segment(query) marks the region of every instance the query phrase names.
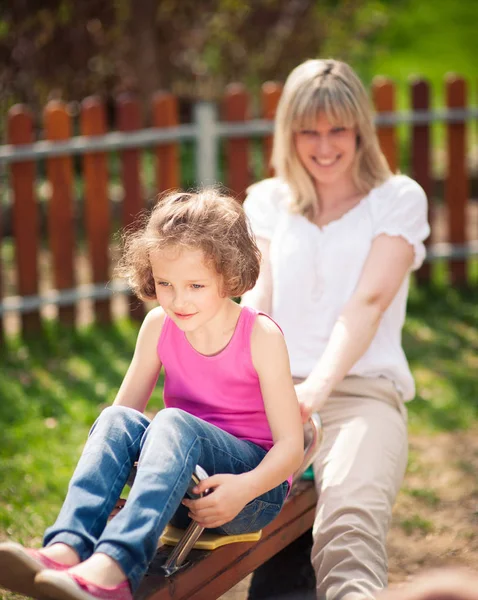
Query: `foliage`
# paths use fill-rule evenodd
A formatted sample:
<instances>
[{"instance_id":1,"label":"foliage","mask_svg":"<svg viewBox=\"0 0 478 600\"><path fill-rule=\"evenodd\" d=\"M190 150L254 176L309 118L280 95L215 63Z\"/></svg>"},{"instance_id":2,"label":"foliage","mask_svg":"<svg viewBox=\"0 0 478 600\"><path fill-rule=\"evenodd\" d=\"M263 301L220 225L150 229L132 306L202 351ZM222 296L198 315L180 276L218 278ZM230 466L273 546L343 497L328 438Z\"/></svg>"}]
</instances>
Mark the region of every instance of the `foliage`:
<instances>
[{"instance_id":1,"label":"foliage","mask_svg":"<svg viewBox=\"0 0 478 600\"><path fill-rule=\"evenodd\" d=\"M371 52L369 41L386 25L388 8L386 0L247 0L207 0L199 4L193 0L166 0L160 1L106 0L99 4L93 0L44 0L40 5L34 0L3 4L0 14L0 59L5 66L0 77L0 93L5 106L20 101L38 108L53 96L78 101L92 93L102 94L108 97L122 91L136 91L146 102L155 90L165 88L189 98L218 96L228 82L237 80L254 85L269 79L283 79L300 60L319 55L323 50L354 62L365 60Z\"/></svg>"}]
</instances>

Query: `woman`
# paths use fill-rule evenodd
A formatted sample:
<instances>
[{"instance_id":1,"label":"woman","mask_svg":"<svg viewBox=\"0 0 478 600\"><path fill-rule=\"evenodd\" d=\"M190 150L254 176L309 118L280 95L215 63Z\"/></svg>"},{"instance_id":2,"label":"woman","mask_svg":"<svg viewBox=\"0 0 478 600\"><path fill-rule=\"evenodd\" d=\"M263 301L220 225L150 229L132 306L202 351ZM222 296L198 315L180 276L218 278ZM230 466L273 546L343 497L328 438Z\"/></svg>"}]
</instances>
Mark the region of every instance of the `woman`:
<instances>
[{"instance_id":1,"label":"woman","mask_svg":"<svg viewBox=\"0 0 478 600\"><path fill-rule=\"evenodd\" d=\"M324 442L313 469L319 498L313 530L312 564L315 570L317 597L328 600L372 598L387 585L387 560L385 544L393 504L403 478L407 460L406 402L414 397L414 384L401 344L401 331L404 322L410 272L421 266L426 252L423 243L429 233L426 196L420 186L408 177L391 173L377 141L370 104L366 90L350 66L337 60L308 60L293 70L286 82L277 112L272 160L277 177L252 185L244 205L263 255L260 277L255 287L243 297L243 302L271 314L284 331L304 422L313 411L319 411L324 425Z\"/></svg>"}]
</instances>

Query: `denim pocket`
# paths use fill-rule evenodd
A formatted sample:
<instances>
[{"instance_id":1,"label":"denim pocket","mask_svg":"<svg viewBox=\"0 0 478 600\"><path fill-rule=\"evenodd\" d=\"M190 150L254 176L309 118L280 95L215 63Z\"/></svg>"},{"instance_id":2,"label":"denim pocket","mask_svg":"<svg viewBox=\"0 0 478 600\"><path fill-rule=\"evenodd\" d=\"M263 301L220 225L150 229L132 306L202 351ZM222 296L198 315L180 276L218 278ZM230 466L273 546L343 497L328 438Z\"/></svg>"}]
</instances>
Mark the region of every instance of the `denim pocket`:
<instances>
[{"instance_id":1,"label":"denim pocket","mask_svg":"<svg viewBox=\"0 0 478 600\"><path fill-rule=\"evenodd\" d=\"M264 527L274 519L280 511L280 506L265 502L259 499L256 499L246 505L238 515L231 521L221 526L218 530L221 534L234 535L255 532Z\"/></svg>"}]
</instances>

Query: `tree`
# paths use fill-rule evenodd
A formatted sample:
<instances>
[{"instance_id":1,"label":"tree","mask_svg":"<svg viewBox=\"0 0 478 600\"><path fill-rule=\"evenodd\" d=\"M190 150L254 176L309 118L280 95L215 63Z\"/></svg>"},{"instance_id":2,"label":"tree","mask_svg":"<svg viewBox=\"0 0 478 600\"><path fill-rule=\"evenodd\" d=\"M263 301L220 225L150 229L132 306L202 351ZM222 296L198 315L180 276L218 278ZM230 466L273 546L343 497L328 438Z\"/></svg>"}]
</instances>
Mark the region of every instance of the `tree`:
<instances>
[{"instance_id":1,"label":"tree","mask_svg":"<svg viewBox=\"0 0 478 600\"><path fill-rule=\"evenodd\" d=\"M49 97L61 97L69 101L78 101L93 93L109 97L121 91L135 91L147 107L153 92L163 87L189 99L219 96L229 81L242 81L253 87L269 79L282 80L299 61L320 55L342 58L357 65L364 64L373 48L371 42L387 21L387 0L211 0L104 0L100 4L95 0L15 0L0 7L0 59L3 66L0 76L0 95L4 109L15 102L25 102L38 112Z\"/></svg>"}]
</instances>

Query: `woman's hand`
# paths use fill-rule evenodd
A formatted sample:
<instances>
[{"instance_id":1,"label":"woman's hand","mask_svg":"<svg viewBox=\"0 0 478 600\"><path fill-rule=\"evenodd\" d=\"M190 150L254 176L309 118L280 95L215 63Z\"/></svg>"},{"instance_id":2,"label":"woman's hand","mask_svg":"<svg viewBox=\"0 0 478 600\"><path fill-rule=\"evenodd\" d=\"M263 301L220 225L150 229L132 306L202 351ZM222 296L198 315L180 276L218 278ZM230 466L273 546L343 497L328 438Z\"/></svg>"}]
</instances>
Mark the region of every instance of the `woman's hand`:
<instances>
[{"instance_id":1,"label":"woman's hand","mask_svg":"<svg viewBox=\"0 0 478 600\"><path fill-rule=\"evenodd\" d=\"M302 420L303 424L307 422L313 412L319 412L326 401L330 393L329 387L326 382L319 382L313 386L306 380L294 386L299 402Z\"/></svg>"},{"instance_id":2,"label":"woman's hand","mask_svg":"<svg viewBox=\"0 0 478 600\"><path fill-rule=\"evenodd\" d=\"M189 516L201 526L209 528L215 528L231 521L239 514L246 504L252 500L248 486L243 481L242 475L222 474L218 474L201 481L193 490L196 493L203 493L208 489L213 491L204 497L196 500L189 499L185 499L181 502L189 508Z\"/></svg>"}]
</instances>

